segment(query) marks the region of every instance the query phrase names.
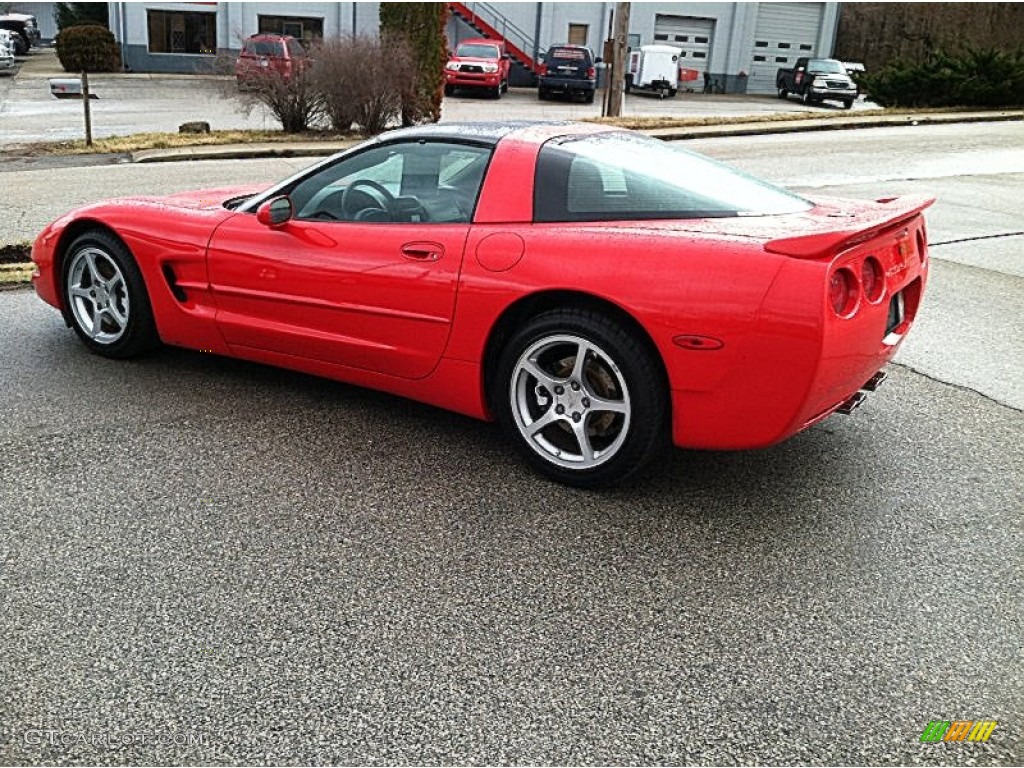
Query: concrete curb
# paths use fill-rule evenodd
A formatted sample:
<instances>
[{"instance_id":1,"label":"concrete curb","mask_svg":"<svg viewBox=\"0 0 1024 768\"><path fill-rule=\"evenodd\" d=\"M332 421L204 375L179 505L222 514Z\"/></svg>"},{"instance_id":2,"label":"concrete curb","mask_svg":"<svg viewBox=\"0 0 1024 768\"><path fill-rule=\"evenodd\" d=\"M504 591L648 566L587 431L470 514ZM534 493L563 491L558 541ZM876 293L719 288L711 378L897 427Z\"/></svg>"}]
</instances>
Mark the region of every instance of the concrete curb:
<instances>
[{"instance_id":1,"label":"concrete curb","mask_svg":"<svg viewBox=\"0 0 1024 768\"><path fill-rule=\"evenodd\" d=\"M835 130L843 130L912 125L926 125L1024 120L1024 111L1016 111L879 116L832 118L814 118L802 120L753 122L727 125L714 125L642 130L640 132L664 140L683 140L701 138L734 137ZM131 161L137 163L175 162L195 160L248 159L282 157L310 157L327 156L356 145L358 140L347 141L237 144L143 150L131 154Z\"/></svg>"}]
</instances>

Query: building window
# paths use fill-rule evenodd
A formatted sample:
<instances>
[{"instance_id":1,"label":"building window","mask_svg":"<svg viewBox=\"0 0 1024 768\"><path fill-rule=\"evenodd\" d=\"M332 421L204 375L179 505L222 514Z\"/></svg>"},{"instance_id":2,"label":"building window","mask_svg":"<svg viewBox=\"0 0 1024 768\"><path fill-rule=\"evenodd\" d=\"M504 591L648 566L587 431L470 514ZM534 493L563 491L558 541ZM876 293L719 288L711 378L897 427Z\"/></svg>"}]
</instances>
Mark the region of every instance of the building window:
<instances>
[{"instance_id":1,"label":"building window","mask_svg":"<svg viewBox=\"0 0 1024 768\"><path fill-rule=\"evenodd\" d=\"M693 41L697 44L709 44L709 38L705 36L696 36Z\"/></svg>"},{"instance_id":2,"label":"building window","mask_svg":"<svg viewBox=\"0 0 1024 768\"><path fill-rule=\"evenodd\" d=\"M568 33L567 42L571 45L575 45L586 46L588 42L589 30L589 25L585 24L570 23L568 26Z\"/></svg>"},{"instance_id":3,"label":"building window","mask_svg":"<svg viewBox=\"0 0 1024 768\"><path fill-rule=\"evenodd\" d=\"M764 62L766 61L766 57L761 55L755 55L752 59L756 62Z\"/></svg>"},{"instance_id":4,"label":"building window","mask_svg":"<svg viewBox=\"0 0 1024 768\"><path fill-rule=\"evenodd\" d=\"M258 15L258 31L262 34L276 34L289 35L305 43L311 42L315 39L321 39L323 35L323 18L310 17L280 16Z\"/></svg>"},{"instance_id":5,"label":"building window","mask_svg":"<svg viewBox=\"0 0 1024 768\"><path fill-rule=\"evenodd\" d=\"M812 49L812 45L806 44L801 44L800 46L800 50L803 51L811 51Z\"/></svg>"},{"instance_id":6,"label":"building window","mask_svg":"<svg viewBox=\"0 0 1024 768\"><path fill-rule=\"evenodd\" d=\"M755 47L762 48L767 48L769 44L768 43L767 41L756 41L755 43Z\"/></svg>"},{"instance_id":7,"label":"building window","mask_svg":"<svg viewBox=\"0 0 1024 768\"><path fill-rule=\"evenodd\" d=\"M696 51L691 54L695 58L699 58L703 59L707 57L707 56L706 52L700 51Z\"/></svg>"},{"instance_id":8,"label":"building window","mask_svg":"<svg viewBox=\"0 0 1024 768\"><path fill-rule=\"evenodd\" d=\"M654 39L657 41L668 41L668 34L660 33L654 35Z\"/></svg>"},{"instance_id":9,"label":"building window","mask_svg":"<svg viewBox=\"0 0 1024 768\"><path fill-rule=\"evenodd\" d=\"M164 53L210 55L216 54L216 13L148 10L148 49L150 53Z\"/></svg>"},{"instance_id":10,"label":"building window","mask_svg":"<svg viewBox=\"0 0 1024 768\"><path fill-rule=\"evenodd\" d=\"M787 49L791 48L791 44L787 42L783 42L778 44L778 48L781 49Z\"/></svg>"},{"instance_id":11,"label":"building window","mask_svg":"<svg viewBox=\"0 0 1024 768\"><path fill-rule=\"evenodd\" d=\"M686 35L676 35L675 37L675 41L678 42L684 42L684 43L689 41L689 37Z\"/></svg>"},{"instance_id":12,"label":"building window","mask_svg":"<svg viewBox=\"0 0 1024 768\"><path fill-rule=\"evenodd\" d=\"M787 57L776 57L775 60L776 63L787 63L788 59Z\"/></svg>"}]
</instances>

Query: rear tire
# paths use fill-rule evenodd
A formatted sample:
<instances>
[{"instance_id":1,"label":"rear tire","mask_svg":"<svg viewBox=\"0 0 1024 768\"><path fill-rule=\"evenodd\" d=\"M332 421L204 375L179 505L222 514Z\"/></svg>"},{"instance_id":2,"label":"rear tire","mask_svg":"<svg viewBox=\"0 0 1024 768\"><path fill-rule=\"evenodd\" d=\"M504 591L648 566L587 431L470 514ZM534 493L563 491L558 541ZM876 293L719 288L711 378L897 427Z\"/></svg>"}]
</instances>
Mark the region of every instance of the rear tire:
<instances>
[{"instance_id":1,"label":"rear tire","mask_svg":"<svg viewBox=\"0 0 1024 768\"><path fill-rule=\"evenodd\" d=\"M589 91L585 97L585 103L589 104L593 104L595 100L595 95L594 91Z\"/></svg>"},{"instance_id":2,"label":"rear tire","mask_svg":"<svg viewBox=\"0 0 1024 768\"><path fill-rule=\"evenodd\" d=\"M620 482L635 474L669 444L669 413L667 388L656 356L640 338L610 318L592 310L566 308L549 311L539 315L514 334L502 352L490 392L492 409L510 438L532 467L556 481L578 487L592 487Z\"/></svg>"},{"instance_id":3,"label":"rear tire","mask_svg":"<svg viewBox=\"0 0 1024 768\"><path fill-rule=\"evenodd\" d=\"M784 100L788 98L788 91L784 88L778 88L778 98Z\"/></svg>"},{"instance_id":4,"label":"rear tire","mask_svg":"<svg viewBox=\"0 0 1024 768\"><path fill-rule=\"evenodd\" d=\"M853 104L854 103L852 99L847 99L842 102L844 103L843 104L844 108L848 110L852 108Z\"/></svg>"},{"instance_id":5,"label":"rear tire","mask_svg":"<svg viewBox=\"0 0 1024 768\"><path fill-rule=\"evenodd\" d=\"M117 238L102 230L93 230L78 237L71 243L62 262L62 291L68 317L75 332L90 350L105 357L119 359L134 357L158 347L159 342L150 301L142 275L131 253Z\"/></svg>"}]
</instances>

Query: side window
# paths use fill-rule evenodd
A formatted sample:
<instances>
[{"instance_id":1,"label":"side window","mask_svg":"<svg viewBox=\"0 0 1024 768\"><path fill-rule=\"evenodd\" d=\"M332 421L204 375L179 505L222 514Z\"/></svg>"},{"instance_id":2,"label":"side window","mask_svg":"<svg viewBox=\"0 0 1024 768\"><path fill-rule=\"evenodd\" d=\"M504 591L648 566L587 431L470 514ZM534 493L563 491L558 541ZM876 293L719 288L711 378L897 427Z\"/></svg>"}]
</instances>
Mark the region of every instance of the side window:
<instances>
[{"instance_id":1,"label":"side window","mask_svg":"<svg viewBox=\"0 0 1024 768\"><path fill-rule=\"evenodd\" d=\"M356 221L370 223L466 223L471 221L490 155L490 148L443 142L416 142L378 146L342 160L297 183L290 192L297 218L328 221Z\"/></svg>"}]
</instances>

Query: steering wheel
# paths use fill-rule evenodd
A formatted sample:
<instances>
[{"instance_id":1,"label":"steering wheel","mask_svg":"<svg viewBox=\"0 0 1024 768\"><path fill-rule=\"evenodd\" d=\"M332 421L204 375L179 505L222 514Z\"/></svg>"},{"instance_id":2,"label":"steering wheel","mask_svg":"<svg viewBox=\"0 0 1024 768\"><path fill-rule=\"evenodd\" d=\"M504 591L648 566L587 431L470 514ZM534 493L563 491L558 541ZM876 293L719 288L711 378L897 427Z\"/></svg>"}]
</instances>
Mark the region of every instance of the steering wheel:
<instances>
[{"instance_id":1,"label":"steering wheel","mask_svg":"<svg viewBox=\"0 0 1024 768\"><path fill-rule=\"evenodd\" d=\"M362 209L352 210L355 190L359 190L387 213L391 219L394 219L394 208L395 198L385 187L378 183L369 179L361 179L353 182L346 187L341 197L341 210L344 216L354 220Z\"/></svg>"}]
</instances>

